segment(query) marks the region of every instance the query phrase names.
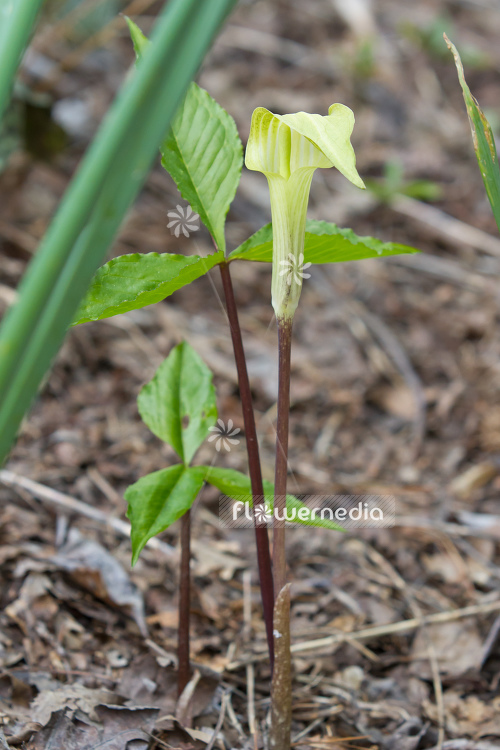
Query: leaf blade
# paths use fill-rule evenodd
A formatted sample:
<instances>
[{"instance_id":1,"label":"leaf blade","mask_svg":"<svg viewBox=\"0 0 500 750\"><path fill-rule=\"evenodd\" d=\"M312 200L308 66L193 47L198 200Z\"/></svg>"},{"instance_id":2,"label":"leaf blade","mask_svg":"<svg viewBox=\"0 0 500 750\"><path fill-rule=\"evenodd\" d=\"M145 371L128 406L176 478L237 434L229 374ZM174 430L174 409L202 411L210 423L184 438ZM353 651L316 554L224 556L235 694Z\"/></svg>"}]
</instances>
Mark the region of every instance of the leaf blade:
<instances>
[{"instance_id":1,"label":"leaf blade","mask_svg":"<svg viewBox=\"0 0 500 750\"><path fill-rule=\"evenodd\" d=\"M136 563L140 553L148 540L165 530L189 510L197 496L203 484L204 478L204 471L199 471L199 467L185 467L181 463L162 470L146 475L126 489L124 496L128 504L127 516L131 522L132 566Z\"/></svg>"},{"instance_id":2,"label":"leaf blade","mask_svg":"<svg viewBox=\"0 0 500 750\"><path fill-rule=\"evenodd\" d=\"M464 71L461 59L456 47L444 33L445 42L453 55L469 118L476 157L487 194L497 225L500 231L500 170L494 137L491 127L477 101L473 96L465 79Z\"/></svg>"},{"instance_id":3,"label":"leaf blade","mask_svg":"<svg viewBox=\"0 0 500 750\"><path fill-rule=\"evenodd\" d=\"M114 316L161 301L178 289L200 277L223 260L223 254L219 252L206 257L177 255L168 253L128 254L113 259L99 269L93 279L90 288L77 313L73 326Z\"/></svg>"},{"instance_id":4,"label":"leaf blade","mask_svg":"<svg viewBox=\"0 0 500 750\"><path fill-rule=\"evenodd\" d=\"M384 257L400 254L411 254L419 252L416 248L399 244L381 241L371 237L362 237L357 235L350 229L342 229L332 223L323 221L307 220L304 250L304 262L316 263L344 262L369 258ZM232 252L229 256L230 262L237 259L261 262L272 262L272 224L267 224Z\"/></svg>"},{"instance_id":5,"label":"leaf blade","mask_svg":"<svg viewBox=\"0 0 500 750\"><path fill-rule=\"evenodd\" d=\"M212 236L219 250L225 251L225 238L224 231L225 219L239 182L243 160L243 149L234 120L206 91L193 82L188 89L187 93L174 119L166 138L160 147L162 158L162 165L174 180L182 196L198 214Z\"/></svg>"},{"instance_id":6,"label":"leaf blade","mask_svg":"<svg viewBox=\"0 0 500 750\"><path fill-rule=\"evenodd\" d=\"M243 160L243 147L233 118L202 88L192 81L161 146L162 165L174 180L182 196L198 214L212 236L218 249L225 252L225 238L224 231L225 219L239 182ZM139 59L148 45L148 40L136 24L127 19L136 54Z\"/></svg>"},{"instance_id":7,"label":"leaf blade","mask_svg":"<svg viewBox=\"0 0 500 750\"><path fill-rule=\"evenodd\" d=\"M38 14L44 0L17 0L16 3L0 3L0 119L2 119L10 97L17 68L20 63L25 49L29 43L30 36Z\"/></svg>"},{"instance_id":8,"label":"leaf blade","mask_svg":"<svg viewBox=\"0 0 500 750\"><path fill-rule=\"evenodd\" d=\"M187 342L182 342L174 348L157 370L152 380L141 389L138 398L138 406L141 417L153 433L165 442L171 445L185 464L189 464L200 445L206 439L210 427L214 425L217 418L216 398L212 372L195 351Z\"/></svg>"},{"instance_id":9,"label":"leaf blade","mask_svg":"<svg viewBox=\"0 0 500 750\"><path fill-rule=\"evenodd\" d=\"M205 470L204 480L218 489L222 493L228 497L252 504L253 499L250 480L247 476L236 470L213 466L211 467L206 466L197 468ZM302 525L338 531L345 531L340 525L330 520L317 518L306 520L298 517L298 511L308 507L293 495L287 493L287 511L296 511L296 516L292 522ZM274 502L274 484L264 479L264 492L266 505L272 509Z\"/></svg>"}]
</instances>

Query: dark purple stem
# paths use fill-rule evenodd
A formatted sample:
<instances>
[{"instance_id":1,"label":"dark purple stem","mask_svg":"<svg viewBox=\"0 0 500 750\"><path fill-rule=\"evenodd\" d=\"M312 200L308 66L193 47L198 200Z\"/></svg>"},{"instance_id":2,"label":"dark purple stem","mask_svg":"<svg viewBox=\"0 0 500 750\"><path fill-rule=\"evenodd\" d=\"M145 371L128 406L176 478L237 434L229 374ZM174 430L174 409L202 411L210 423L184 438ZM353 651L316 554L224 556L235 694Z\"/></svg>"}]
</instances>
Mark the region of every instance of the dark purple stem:
<instances>
[{"instance_id":1,"label":"dark purple stem","mask_svg":"<svg viewBox=\"0 0 500 750\"><path fill-rule=\"evenodd\" d=\"M181 518L181 531L180 535L181 545L180 577L179 586L179 615L178 638L178 697L182 694L191 677L190 658L190 565L191 513L189 509Z\"/></svg>"},{"instance_id":2,"label":"dark purple stem","mask_svg":"<svg viewBox=\"0 0 500 750\"><path fill-rule=\"evenodd\" d=\"M264 506L265 502L257 436L252 399L241 332L228 263L224 261L219 265L226 304L238 377L247 446L248 459L254 510L259 506ZM262 602L270 657L271 670L274 664L273 619L274 596L272 568L267 527L257 522L254 516L256 544Z\"/></svg>"}]
</instances>

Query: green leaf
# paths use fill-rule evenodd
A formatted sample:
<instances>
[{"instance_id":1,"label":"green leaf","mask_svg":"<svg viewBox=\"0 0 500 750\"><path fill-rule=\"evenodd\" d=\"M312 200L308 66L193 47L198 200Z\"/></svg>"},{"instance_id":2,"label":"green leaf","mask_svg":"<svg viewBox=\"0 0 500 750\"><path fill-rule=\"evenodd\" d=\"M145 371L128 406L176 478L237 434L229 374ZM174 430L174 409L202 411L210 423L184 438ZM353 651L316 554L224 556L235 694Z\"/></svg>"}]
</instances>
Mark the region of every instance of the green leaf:
<instances>
[{"instance_id":1,"label":"green leaf","mask_svg":"<svg viewBox=\"0 0 500 750\"><path fill-rule=\"evenodd\" d=\"M304 261L312 263L323 263L342 262L403 254L412 254L420 251L412 247L389 242L383 242L371 237L362 237L357 235L350 229L342 229L331 223L323 221L307 220L306 225L304 252ZM272 262L272 224L267 224L232 252L229 256L230 261L238 259L263 262Z\"/></svg>"},{"instance_id":2,"label":"green leaf","mask_svg":"<svg viewBox=\"0 0 500 750\"><path fill-rule=\"evenodd\" d=\"M242 164L242 146L234 120L208 93L193 82L189 88L185 98L174 119L170 131L160 148L163 166L173 178L182 196L198 214L212 236L218 249L225 252L225 240L224 229L226 216L240 180Z\"/></svg>"},{"instance_id":3,"label":"green leaf","mask_svg":"<svg viewBox=\"0 0 500 750\"><path fill-rule=\"evenodd\" d=\"M205 481L216 487L222 493L228 497L252 504L253 502L250 479L239 471L212 466L206 467L196 467L205 470ZM311 520L300 519L297 515L298 511L308 507L293 495L287 494L287 512L296 511L296 518L292 521L301 525L325 528L338 531L345 531L341 526L330 520L315 518ZM274 484L264 479L265 504L272 510L274 502Z\"/></svg>"},{"instance_id":4,"label":"green leaf","mask_svg":"<svg viewBox=\"0 0 500 750\"><path fill-rule=\"evenodd\" d=\"M154 434L173 447L184 463L189 464L200 445L206 438L210 427L214 425L217 418L215 391L212 381L212 372L190 345L186 342L180 342L170 353L158 369L152 380L141 389L138 399L138 407L142 418Z\"/></svg>"},{"instance_id":5,"label":"green leaf","mask_svg":"<svg viewBox=\"0 0 500 750\"><path fill-rule=\"evenodd\" d=\"M205 472L198 467L188 467L178 464L144 476L135 483L127 488L124 496L128 504L127 517L131 520L132 566L136 563L141 551L149 539L162 532L182 516L190 509L203 484Z\"/></svg>"},{"instance_id":6,"label":"green leaf","mask_svg":"<svg viewBox=\"0 0 500 750\"><path fill-rule=\"evenodd\" d=\"M23 53L29 42L36 19L38 13L43 4L43 0L16 0L16 2L4 2L0 3L0 120L2 119L10 98L17 68L21 61Z\"/></svg>"},{"instance_id":7,"label":"green leaf","mask_svg":"<svg viewBox=\"0 0 500 750\"><path fill-rule=\"evenodd\" d=\"M458 51L445 34L444 38L454 57L459 79L468 113L476 156L482 177L497 225L500 231L500 171L493 133L488 121L476 100L471 93L464 76L463 66Z\"/></svg>"},{"instance_id":8,"label":"green leaf","mask_svg":"<svg viewBox=\"0 0 500 750\"><path fill-rule=\"evenodd\" d=\"M202 88L192 82L178 110L165 139L160 148L163 166L174 180L182 196L198 214L212 236L218 249L225 252L225 236L224 231L225 219L240 179L242 164L242 144L233 118ZM134 23L128 20L136 54L139 58L146 48L148 40Z\"/></svg>"},{"instance_id":9,"label":"green leaf","mask_svg":"<svg viewBox=\"0 0 500 750\"><path fill-rule=\"evenodd\" d=\"M131 254L118 257L113 259L99 269L94 277L90 288L78 312L74 325L106 318L161 301L175 291L203 275L215 265L223 261L223 253L219 252L206 257L177 255L168 253Z\"/></svg>"}]
</instances>

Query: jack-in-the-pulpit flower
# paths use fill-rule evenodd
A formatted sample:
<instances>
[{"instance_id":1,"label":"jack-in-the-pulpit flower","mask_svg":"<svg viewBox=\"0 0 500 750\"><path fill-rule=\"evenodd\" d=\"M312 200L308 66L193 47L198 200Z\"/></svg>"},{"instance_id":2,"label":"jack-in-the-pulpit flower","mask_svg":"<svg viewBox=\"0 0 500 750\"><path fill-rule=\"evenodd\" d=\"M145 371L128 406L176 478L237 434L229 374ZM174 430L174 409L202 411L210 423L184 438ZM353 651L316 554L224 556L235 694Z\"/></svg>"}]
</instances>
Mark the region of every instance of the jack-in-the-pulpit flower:
<instances>
[{"instance_id":1,"label":"jack-in-the-pulpit flower","mask_svg":"<svg viewBox=\"0 0 500 750\"><path fill-rule=\"evenodd\" d=\"M270 192L273 234L272 303L278 319L292 319L299 300L303 279L306 275L301 272L303 260L306 215L312 177L315 169L335 167L355 185L361 188L365 187L356 169L354 152L350 139L354 125L354 115L349 108L341 104L333 104L329 109L328 116L299 112L294 114L276 115L261 107L253 111L250 134L246 150L245 163L248 169L263 172L267 178ZM283 269L291 263L293 257L295 273L283 273Z\"/></svg>"}]
</instances>

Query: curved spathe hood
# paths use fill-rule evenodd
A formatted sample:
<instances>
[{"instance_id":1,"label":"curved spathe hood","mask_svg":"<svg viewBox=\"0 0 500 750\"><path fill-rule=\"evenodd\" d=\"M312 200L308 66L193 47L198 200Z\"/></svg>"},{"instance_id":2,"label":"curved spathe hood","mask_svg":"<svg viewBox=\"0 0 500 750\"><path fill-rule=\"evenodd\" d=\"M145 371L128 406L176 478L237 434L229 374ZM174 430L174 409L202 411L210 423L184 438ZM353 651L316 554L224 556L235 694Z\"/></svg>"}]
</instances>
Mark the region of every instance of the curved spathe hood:
<instances>
[{"instance_id":1,"label":"curved spathe hood","mask_svg":"<svg viewBox=\"0 0 500 750\"><path fill-rule=\"evenodd\" d=\"M264 108L260 107L253 112L250 133L246 151L245 162L248 169L263 172L267 176L278 175L287 180L296 170L304 168L336 168L357 187L365 187L356 169L354 150L350 141L354 125L354 115L349 108L341 104L332 104L327 116L302 112L284 115L277 115Z\"/></svg>"}]
</instances>

